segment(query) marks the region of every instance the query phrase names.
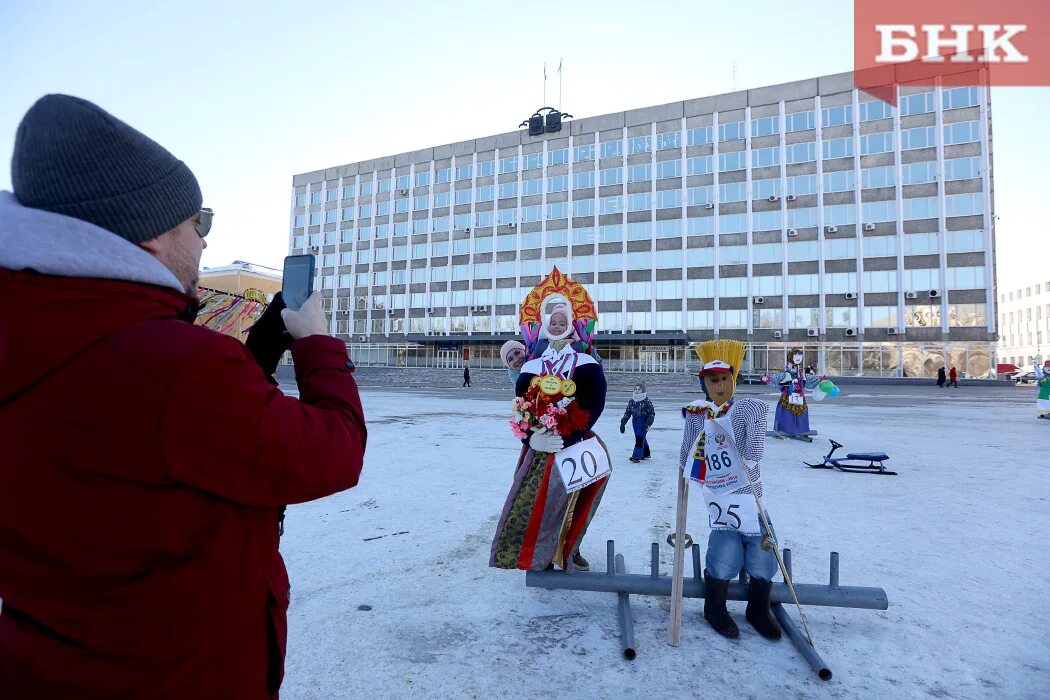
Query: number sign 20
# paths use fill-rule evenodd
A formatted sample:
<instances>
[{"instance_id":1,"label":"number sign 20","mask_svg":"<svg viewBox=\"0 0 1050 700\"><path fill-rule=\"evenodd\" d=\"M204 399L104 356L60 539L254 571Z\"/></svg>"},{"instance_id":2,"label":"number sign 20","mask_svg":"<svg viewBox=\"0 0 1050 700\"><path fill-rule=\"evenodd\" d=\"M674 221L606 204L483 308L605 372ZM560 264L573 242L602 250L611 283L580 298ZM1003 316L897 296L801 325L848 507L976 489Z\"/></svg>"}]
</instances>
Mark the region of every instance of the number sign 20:
<instances>
[{"instance_id":1,"label":"number sign 20","mask_svg":"<svg viewBox=\"0 0 1050 700\"><path fill-rule=\"evenodd\" d=\"M599 480L611 472L611 467L608 460L607 454L599 442L594 437L561 450L555 456L555 462L567 492L573 492L581 489Z\"/></svg>"}]
</instances>

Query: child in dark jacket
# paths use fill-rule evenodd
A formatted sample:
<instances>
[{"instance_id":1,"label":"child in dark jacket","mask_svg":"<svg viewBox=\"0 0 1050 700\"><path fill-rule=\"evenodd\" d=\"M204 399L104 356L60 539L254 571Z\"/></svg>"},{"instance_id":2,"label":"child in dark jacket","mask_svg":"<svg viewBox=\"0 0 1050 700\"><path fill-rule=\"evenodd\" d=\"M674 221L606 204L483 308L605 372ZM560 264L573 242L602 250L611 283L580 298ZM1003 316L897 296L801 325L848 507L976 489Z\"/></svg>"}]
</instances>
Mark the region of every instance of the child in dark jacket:
<instances>
[{"instance_id":1,"label":"child in dark jacket","mask_svg":"<svg viewBox=\"0 0 1050 700\"><path fill-rule=\"evenodd\" d=\"M634 386L634 391L621 420L620 429L621 434L625 433L626 423L630 418L635 437L635 446L630 461L636 463L651 457L651 451L645 436L655 420L655 409L651 401L647 397L644 383L639 383Z\"/></svg>"}]
</instances>

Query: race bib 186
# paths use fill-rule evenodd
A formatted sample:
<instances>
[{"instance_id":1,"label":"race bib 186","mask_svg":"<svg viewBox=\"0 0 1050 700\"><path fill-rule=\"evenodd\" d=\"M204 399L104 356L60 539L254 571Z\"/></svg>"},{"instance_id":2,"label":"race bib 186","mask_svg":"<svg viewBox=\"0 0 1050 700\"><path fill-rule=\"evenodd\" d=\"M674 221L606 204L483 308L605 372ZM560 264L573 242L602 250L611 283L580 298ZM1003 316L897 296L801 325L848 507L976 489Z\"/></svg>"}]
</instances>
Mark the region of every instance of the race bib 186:
<instances>
[{"instance_id":1,"label":"race bib 186","mask_svg":"<svg viewBox=\"0 0 1050 700\"><path fill-rule=\"evenodd\" d=\"M598 481L611 473L611 465L605 450L596 438L591 438L577 443L558 452L554 456L554 460L567 492L571 493Z\"/></svg>"},{"instance_id":2,"label":"race bib 186","mask_svg":"<svg viewBox=\"0 0 1050 700\"><path fill-rule=\"evenodd\" d=\"M746 475L743 470L744 462L727 430L716 420L708 420L705 426L706 443L705 448L706 471L704 485L709 490L716 493L729 493L747 485Z\"/></svg>"}]
</instances>

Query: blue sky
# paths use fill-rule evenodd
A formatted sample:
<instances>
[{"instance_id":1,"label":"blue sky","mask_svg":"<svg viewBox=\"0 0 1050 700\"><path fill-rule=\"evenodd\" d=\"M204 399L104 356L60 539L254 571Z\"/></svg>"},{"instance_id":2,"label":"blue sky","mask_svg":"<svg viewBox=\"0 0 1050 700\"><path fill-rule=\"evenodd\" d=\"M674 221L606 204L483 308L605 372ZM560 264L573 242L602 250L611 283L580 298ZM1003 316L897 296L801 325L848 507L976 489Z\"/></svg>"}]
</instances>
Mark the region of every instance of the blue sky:
<instances>
[{"instance_id":1,"label":"blue sky","mask_svg":"<svg viewBox=\"0 0 1050 700\"><path fill-rule=\"evenodd\" d=\"M732 91L734 61L738 90L851 70L852 64L852 3L839 0L779 2L589 2L328 2L306 7L274 2L128 1L71 2L8 0L0 4L0 62L4 83L0 117L0 189L10 189L9 160L17 123L33 101L47 92L64 92L91 99L160 142L192 167L217 218L203 264L215 267L239 258L278 267L286 251L291 177L296 173L511 130L543 101L542 65L548 61L548 104L558 101L557 62L564 57L564 109L580 117ZM1050 88L1001 88L993 90L994 176L1000 285L1026 277L1050 279L1045 256L1031 255L1046 239L1050 208L1044 169L1050 156Z\"/></svg>"}]
</instances>

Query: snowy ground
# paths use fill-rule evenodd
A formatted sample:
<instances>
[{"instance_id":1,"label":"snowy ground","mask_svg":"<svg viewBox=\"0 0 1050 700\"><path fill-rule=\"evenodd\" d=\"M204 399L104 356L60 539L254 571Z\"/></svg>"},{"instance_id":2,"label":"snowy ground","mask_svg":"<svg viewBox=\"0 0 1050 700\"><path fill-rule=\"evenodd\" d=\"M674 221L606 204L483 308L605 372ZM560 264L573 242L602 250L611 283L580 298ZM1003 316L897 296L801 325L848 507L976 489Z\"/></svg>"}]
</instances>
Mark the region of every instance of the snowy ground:
<instances>
[{"instance_id":1,"label":"snowy ground","mask_svg":"<svg viewBox=\"0 0 1050 700\"><path fill-rule=\"evenodd\" d=\"M795 577L801 582L826 583L829 550L841 551L841 585L883 586L891 603L888 612L812 607L806 612L817 646L836 675L830 682L819 681L788 641L766 642L743 620L743 603L729 603L743 634L736 642L719 638L702 619L702 600L686 600L682 646L667 645L667 599L631 597L638 659L626 662L620 654L614 594L526 589L523 574L487 568L491 536L508 489L518 446L506 427L510 391L449 390L426 393L368 390L363 393L370 429L365 471L357 489L289 510L282 547L293 585L288 663L282 698L489 698L502 697L647 698L699 697L812 698L1046 698L1050 693L1050 619L1048 482L1050 422L1035 419L1033 388L939 388L857 387L813 407L812 422L820 434L814 444L769 440L763 469L768 505L783 545L793 549ZM680 423L677 410L688 396L652 396L659 412L651 437L654 459L638 465L627 462L632 439L617 432L627 395L613 395L597 427L614 456L614 474L582 551L597 569L604 570L605 540L614 538L631 572L647 571L650 542L663 541L673 524ZM808 470L801 461L818 461L828 445L824 437L834 437L852 451L885 449L900 477ZM706 545L706 519L694 500L689 531ZM669 572L671 550L662 545L662 570Z\"/></svg>"}]
</instances>

